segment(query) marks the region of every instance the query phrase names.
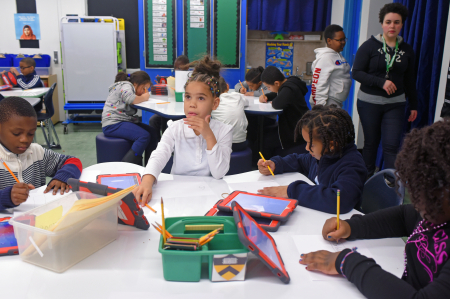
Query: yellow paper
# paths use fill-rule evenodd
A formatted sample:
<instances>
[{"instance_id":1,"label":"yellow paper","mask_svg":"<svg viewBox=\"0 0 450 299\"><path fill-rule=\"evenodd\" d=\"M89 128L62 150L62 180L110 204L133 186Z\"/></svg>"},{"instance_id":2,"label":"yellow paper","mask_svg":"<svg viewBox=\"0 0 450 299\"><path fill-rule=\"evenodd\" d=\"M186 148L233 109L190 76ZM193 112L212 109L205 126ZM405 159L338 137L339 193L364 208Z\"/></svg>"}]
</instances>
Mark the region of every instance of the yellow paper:
<instances>
[{"instance_id":1,"label":"yellow paper","mask_svg":"<svg viewBox=\"0 0 450 299\"><path fill-rule=\"evenodd\" d=\"M35 227L47 230L61 219L63 211L63 207L59 205L59 207L53 209L45 213L35 217Z\"/></svg>"}]
</instances>

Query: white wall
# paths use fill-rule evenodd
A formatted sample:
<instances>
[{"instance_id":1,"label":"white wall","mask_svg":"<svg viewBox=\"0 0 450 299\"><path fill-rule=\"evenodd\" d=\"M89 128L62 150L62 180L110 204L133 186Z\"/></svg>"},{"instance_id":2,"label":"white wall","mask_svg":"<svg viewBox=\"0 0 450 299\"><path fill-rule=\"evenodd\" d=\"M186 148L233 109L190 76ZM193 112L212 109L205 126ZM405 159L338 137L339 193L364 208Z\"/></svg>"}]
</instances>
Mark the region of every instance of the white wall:
<instances>
[{"instance_id":1,"label":"white wall","mask_svg":"<svg viewBox=\"0 0 450 299\"><path fill-rule=\"evenodd\" d=\"M362 0L363 4L361 12L361 20L360 31L359 46L372 36L377 34L382 33L381 26L379 22L378 16L380 10L385 4L394 2L391 0ZM353 106L353 115L352 117L355 129L356 143L358 148L362 148L364 144L364 138L360 121L359 115L357 112L357 95L361 84L355 81L355 90Z\"/></svg>"},{"instance_id":2,"label":"white wall","mask_svg":"<svg viewBox=\"0 0 450 299\"><path fill-rule=\"evenodd\" d=\"M447 29L446 33L444 49L442 61L442 65L440 81L438 94L436 106L435 118L435 122L441 120L440 114L441 112L445 97L445 92L447 80L448 72L450 57L450 18L447 24ZM450 15L450 10L449 13Z\"/></svg>"},{"instance_id":3,"label":"white wall","mask_svg":"<svg viewBox=\"0 0 450 299\"><path fill-rule=\"evenodd\" d=\"M339 25L343 28L344 11L345 5L345 0L333 0L332 2L332 6L331 19L330 24L334 24Z\"/></svg>"},{"instance_id":4,"label":"white wall","mask_svg":"<svg viewBox=\"0 0 450 299\"><path fill-rule=\"evenodd\" d=\"M85 15L86 11L86 0L36 0L36 4L37 14L39 14L40 22L41 40L39 41L40 49L34 49L20 48L19 41L16 39L14 27L14 14L17 13L15 1L10 0L8 1L2 1L0 12L0 19L4 25L0 27L0 53L10 53L15 54L19 53L28 54L35 54L37 53L48 54L52 57L51 68L51 74L57 74L59 107L59 111L54 112L59 113L60 119L64 121L65 117L63 108L64 104L62 74L61 70L60 35L59 22L61 17L67 14L72 14ZM58 63L56 66L53 61L53 52L58 50Z\"/></svg>"}]
</instances>

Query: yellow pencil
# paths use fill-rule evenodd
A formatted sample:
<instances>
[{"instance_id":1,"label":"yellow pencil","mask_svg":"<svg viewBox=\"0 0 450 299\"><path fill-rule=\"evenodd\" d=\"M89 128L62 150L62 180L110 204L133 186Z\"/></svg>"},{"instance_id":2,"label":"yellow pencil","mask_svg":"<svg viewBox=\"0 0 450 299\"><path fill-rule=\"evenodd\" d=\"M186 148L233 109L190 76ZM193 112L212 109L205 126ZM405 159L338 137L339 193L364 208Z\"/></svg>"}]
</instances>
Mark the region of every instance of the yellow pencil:
<instances>
[{"instance_id":1,"label":"yellow pencil","mask_svg":"<svg viewBox=\"0 0 450 299\"><path fill-rule=\"evenodd\" d=\"M163 199L161 196L161 205L162 221L162 226L163 240L163 244L167 243L166 242L166 238L167 240L166 235L165 223L164 212L164 206Z\"/></svg>"},{"instance_id":2,"label":"yellow pencil","mask_svg":"<svg viewBox=\"0 0 450 299\"><path fill-rule=\"evenodd\" d=\"M155 103L158 104L167 104L171 102L161 102L159 103Z\"/></svg>"},{"instance_id":3,"label":"yellow pencil","mask_svg":"<svg viewBox=\"0 0 450 299\"><path fill-rule=\"evenodd\" d=\"M260 155L264 162L266 162L266 161L261 152L259 152ZM272 175L273 177L274 175L274 174L270 167L268 166L267 166L269 170Z\"/></svg>"},{"instance_id":4,"label":"yellow pencil","mask_svg":"<svg viewBox=\"0 0 450 299\"><path fill-rule=\"evenodd\" d=\"M340 208L340 191L338 188L337 193L337 231L339 228L339 224Z\"/></svg>"},{"instance_id":5,"label":"yellow pencil","mask_svg":"<svg viewBox=\"0 0 450 299\"><path fill-rule=\"evenodd\" d=\"M0 161L10 173L14 179L15 179L17 183L21 183L20 182L18 179L11 170L8 166L3 160L4 159L0 158Z\"/></svg>"},{"instance_id":6,"label":"yellow pencil","mask_svg":"<svg viewBox=\"0 0 450 299\"><path fill-rule=\"evenodd\" d=\"M155 213L157 213L157 211L152 208L152 207L147 204L145 204L145 206Z\"/></svg>"},{"instance_id":7,"label":"yellow pencil","mask_svg":"<svg viewBox=\"0 0 450 299\"><path fill-rule=\"evenodd\" d=\"M244 88L244 87L241 81L239 80L240 83L242 88Z\"/></svg>"}]
</instances>

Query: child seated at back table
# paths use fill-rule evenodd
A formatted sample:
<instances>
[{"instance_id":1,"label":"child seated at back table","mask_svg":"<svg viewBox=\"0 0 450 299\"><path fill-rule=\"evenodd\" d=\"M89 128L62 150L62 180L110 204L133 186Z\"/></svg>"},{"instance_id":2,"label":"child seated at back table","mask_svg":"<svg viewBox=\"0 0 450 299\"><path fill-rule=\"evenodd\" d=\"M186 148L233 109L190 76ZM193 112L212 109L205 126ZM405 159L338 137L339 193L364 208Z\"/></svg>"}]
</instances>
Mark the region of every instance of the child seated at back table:
<instances>
[{"instance_id":1,"label":"child seated at back table","mask_svg":"<svg viewBox=\"0 0 450 299\"><path fill-rule=\"evenodd\" d=\"M145 71L138 71L131 74L130 79L125 72L119 72L116 76L114 84L109 87L109 93L104 106L102 116L102 129L105 136L110 137L122 138L133 142L131 149L125 155L122 159L123 162L127 162L142 165L142 155L145 150L145 157L148 158L157 144L157 133L155 129L146 124L139 122L139 117L134 114L138 111L129 105L141 103L148 100L150 96L148 92L150 85L150 77Z\"/></svg>"},{"instance_id":2,"label":"child seated at back table","mask_svg":"<svg viewBox=\"0 0 450 299\"><path fill-rule=\"evenodd\" d=\"M295 181L288 186L270 187L259 190L260 193L273 196L294 198L298 200L299 205L328 213L336 213L337 197L337 190L341 191L341 213L346 213L361 205L361 197L364 184L367 178L367 171L363 160L354 143L355 135L352 119L345 110L338 108L334 105L330 106L316 105L302 117L296 128L296 136L302 135L307 142L306 147L308 154L291 154L285 157L276 156L265 162L262 160L258 160L258 170L265 175L270 175L269 166L276 175L289 172L301 172L317 185L310 185L303 181Z\"/></svg>"},{"instance_id":3,"label":"child seated at back table","mask_svg":"<svg viewBox=\"0 0 450 299\"><path fill-rule=\"evenodd\" d=\"M256 68L252 68L246 73L245 77L245 81L241 84L240 82L235 85L235 91L247 96L251 96L258 97L262 95L264 90L265 93L269 93L268 88L262 83L261 79L261 75L265 69L261 66Z\"/></svg>"},{"instance_id":4,"label":"child seated at back table","mask_svg":"<svg viewBox=\"0 0 450 299\"><path fill-rule=\"evenodd\" d=\"M395 162L397 181L401 181L409 191L412 204L402 205L381 210L364 215L353 215L349 220L340 220L339 230L335 217L326 221L322 231L323 239L335 242L339 240L371 239L408 237L404 252L405 266L401 279L385 271L372 259L359 254L356 250L345 249L340 252L332 253L324 250L301 254L300 263L307 265L307 270L319 271L328 274L341 274L356 286L366 298L434 298L450 298L450 238L450 194L449 190L450 180L450 122L448 118L419 130L415 129L405 137L402 149L399 153ZM351 247L351 242L346 242L347 247Z\"/></svg>"},{"instance_id":5,"label":"child seated at back table","mask_svg":"<svg viewBox=\"0 0 450 299\"><path fill-rule=\"evenodd\" d=\"M16 75L17 79L17 84L23 89L29 89L41 87L45 87L42 81L35 71L36 63L34 59L30 57L26 57L19 62L20 68L21 73L18 72L16 68L12 67L11 66L10 71Z\"/></svg>"},{"instance_id":6,"label":"child seated at back table","mask_svg":"<svg viewBox=\"0 0 450 299\"><path fill-rule=\"evenodd\" d=\"M273 66L269 66L264 71L261 77L262 81L268 88L272 92L260 96L260 102L271 102L273 109L282 109L283 113L279 115L278 128L279 129L265 132L264 137L264 141L263 155L270 158L276 151L280 151L283 156L293 152L288 149L296 149L305 142L301 136L295 140L294 133L297 123L305 113L309 110L304 97L308 90L305 83L297 77L293 76L286 78L280 70Z\"/></svg>"},{"instance_id":7,"label":"child seated at back table","mask_svg":"<svg viewBox=\"0 0 450 299\"><path fill-rule=\"evenodd\" d=\"M223 123L211 118L211 112L219 107L220 99L220 90L219 85L221 62L211 60L209 56L205 56L202 60L194 62L195 68L185 86L184 110L186 118L171 123L164 133L158 145L157 149L153 151L144 173L141 184L133 192L141 205L145 205L151 198L153 185L174 152L173 165L170 173L178 175L190 175L207 176L211 175L216 179L222 178L229 170L232 141L232 126Z\"/></svg>"},{"instance_id":8,"label":"child seated at back table","mask_svg":"<svg viewBox=\"0 0 450 299\"><path fill-rule=\"evenodd\" d=\"M214 109L211 115L213 119L217 120L226 124L233 126L233 140L232 151L244 151L247 147L246 137L247 135L247 128L248 122L244 110L245 107L249 106L249 101L241 94L236 92L228 93L229 87L224 78L219 78L220 100L220 104L215 111Z\"/></svg>"},{"instance_id":9,"label":"child seated at back table","mask_svg":"<svg viewBox=\"0 0 450 299\"><path fill-rule=\"evenodd\" d=\"M70 191L66 181L70 178L79 178L82 170L82 165L79 159L69 156L60 154L44 148L40 145L36 143L32 143L37 127L37 117L35 111L29 102L19 97L9 97L0 101L0 157L8 166L21 183L17 183L13 177L5 167L3 163L0 163L0 210L16 207L27 200L29 194L29 190L46 185L46 176L52 176L53 178L43 193L51 192L52 188L54 196L59 189L61 194Z\"/></svg>"}]
</instances>

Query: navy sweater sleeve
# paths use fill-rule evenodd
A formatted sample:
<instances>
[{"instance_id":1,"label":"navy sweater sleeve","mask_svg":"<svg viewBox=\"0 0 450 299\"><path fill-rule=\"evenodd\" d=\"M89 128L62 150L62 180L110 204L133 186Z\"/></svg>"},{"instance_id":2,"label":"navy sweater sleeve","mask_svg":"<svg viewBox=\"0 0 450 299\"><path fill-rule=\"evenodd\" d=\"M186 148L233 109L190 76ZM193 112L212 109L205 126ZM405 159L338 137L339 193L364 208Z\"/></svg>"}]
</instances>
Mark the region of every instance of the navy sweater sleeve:
<instances>
[{"instance_id":1,"label":"navy sweater sleeve","mask_svg":"<svg viewBox=\"0 0 450 299\"><path fill-rule=\"evenodd\" d=\"M311 158L310 154L297 154L293 153L284 157L276 156L270 159L275 163L275 167L274 174L280 174L290 172L299 172L307 176L308 174L308 169L310 168Z\"/></svg>"},{"instance_id":2,"label":"navy sweater sleeve","mask_svg":"<svg viewBox=\"0 0 450 299\"><path fill-rule=\"evenodd\" d=\"M8 186L10 187L7 187L2 190L0 190L0 211L5 209L10 208L16 207L17 206L13 204L11 198L11 191L13 186Z\"/></svg>"},{"instance_id":3,"label":"navy sweater sleeve","mask_svg":"<svg viewBox=\"0 0 450 299\"><path fill-rule=\"evenodd\" d=\"M372 48L370 42L366 41L367 42L363 43L357 51L354 61L352 69L352 75L353 79L365 85L370 86L376 86L382 89L386 80L386 79L378 77L374 75L368 73L370 66L370 62L372 54Z\"/></svg>"},{"instance_id":4,"label":"navy sweater sleeve","mask_svg":"<svg viewBox=\"0 0 450 299\"><path fill-rule=\"evenodd\" d=\"M341 193L341 204L340 211L345 214L351 211L360 201L364 183L360 178L365 177L367 172L364 166L360 166L355 164L356 165L347 165L338 170L335 180L328 185L324 184L314 185L310 185L303 181L296 181L290 184L287 191L289 198L294 198L298 200L298 204L302 206L332 214L336 213L337 190L339 189Z\"/></svg>"},{"instance_id":5,"label":"navy sweater sleeve","mask_svg":"<svg viewBox=\"0 0 450 299\"><path fill-rule=\"evenodd\" d=\"M58 180L66 183L69 178L73 178L77 179L81 176L82 166L81 162L79 159L69 156L60 154L50 150L44 149L45 151L43 161L44 161L46 176L50 176Z\"/></svg>"},{"instance_id":6,"label":"navy sweater sleeve","mask_svg":"<svg viewBox=\"0 0 450 299\"><path fill-rule=\"evenodd\" d=\"M381 298L385 299L396 298L416 299L435 298L450 298L450 262L446 262L439 275L439 277L422 289L417 290L411 285L405 281L385 271L372 259L364 256L356 252L349 255L344 261L343 271L349 281L353 283L359 289L362 294L368 298ZM351 238L379 238L404 236L410 234L414 228L418 219L419 215L411 205L405 205L382 210L363 216L353 216L350 220L346 220L350 225L352 230L351 234ZM340 265L344 256L351 250L345 249L338 256L335 264L336 270L340 273Z\"/></svg>"}]
</instances>

